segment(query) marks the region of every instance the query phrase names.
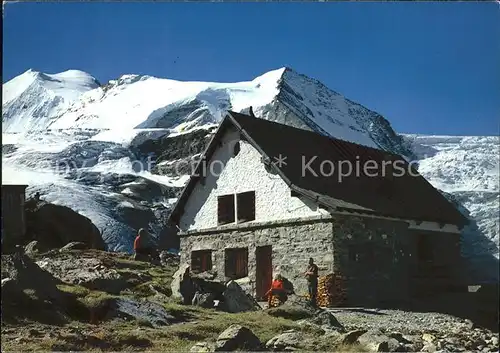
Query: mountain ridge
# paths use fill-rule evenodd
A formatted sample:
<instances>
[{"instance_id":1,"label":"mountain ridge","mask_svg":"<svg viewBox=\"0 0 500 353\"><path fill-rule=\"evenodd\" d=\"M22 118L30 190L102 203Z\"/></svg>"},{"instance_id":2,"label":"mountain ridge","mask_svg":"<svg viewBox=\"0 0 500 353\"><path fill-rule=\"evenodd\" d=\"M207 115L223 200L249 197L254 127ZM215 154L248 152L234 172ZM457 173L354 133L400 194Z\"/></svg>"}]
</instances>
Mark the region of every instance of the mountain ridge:
<instances>
[{"instance_id":1,"label":"mountain ridge","mask_svg":"<svg viewBox=\"0 0 500 353\"><path fill-rule=\"evenodd\" d=\"M216 123L220 122L226 110L243 111L251 106L265 118L284 116L288 124L373 147L394 150L406 156L411 152L405 149L392 129L388 120L323 85L319 80L310 78L293 70L289 67L283 67L263 74L250 81L234 83L221 83L194 81L179 81L144 75L126 74L105 84L80 91L80 96L72 100L69 105L57 109L55 114L46 110L46 122L39 118L31 124L13 124L9 121L14 116L22 116L24 121L29 120L19 110L18 106L10 107L4 105L3 132L18 132L37 129L82 127L112 128L117 120L129 124L128 128L176 128L180 120L185 125L178 127L183 130L209 123ZM132 90L135 96L145 95L154 96L155 91L162 91L165 95L143 110L135 112L134 107L127 107L127 102L119 102L126 107L114 117L110 118L106 108L107 103L127 94L127 90ZM316 106L306 105L300 93L305 93L308 101L314 101ZM59 105L56 98L38 105ZM12 85L15 78L4 85L4 91ZM131 89L140 84L142 92ZM376 126L379 131L369 131L371 126ZM321 110L325 108L329 110L324 117ZM52 75L37 73L45 78ZM79 72L93 78L90 74ZM331 133L334 126L336 133Z\"/></svg>"}]
</instances>

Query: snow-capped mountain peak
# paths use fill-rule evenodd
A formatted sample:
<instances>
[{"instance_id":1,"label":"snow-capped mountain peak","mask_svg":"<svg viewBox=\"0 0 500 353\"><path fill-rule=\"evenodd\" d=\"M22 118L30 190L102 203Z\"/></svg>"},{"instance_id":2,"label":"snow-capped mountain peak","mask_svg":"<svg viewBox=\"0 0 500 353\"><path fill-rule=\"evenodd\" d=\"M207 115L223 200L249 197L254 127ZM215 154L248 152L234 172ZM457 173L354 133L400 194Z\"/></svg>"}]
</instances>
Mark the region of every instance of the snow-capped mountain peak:
<instances>
[{"instance_id":1,"label":"snow-capped mountain peak","mask_svg":"<svg viewBox=\"0 0 500 353\"><path fill-rule=\"evenodd\" d=\"M269 119L372 147L394 151L405 155L409 153L391 128L389 122L378 114L345 98L316 80L300 74L286 66L263 74L249 81L232 83L179 81L155 77L130 74L124 75L101 86L94 85L95 80L90 75L73 70L54 75L35 73L37 84L16 78L5 84L3 89L28 97L36 109L25 111L26 101L23 97L12 99L15 95L9 93L10 101L3 105L4 113L4 132L11 132L31 130L80 128L93 129L112 129L118 126L128 129L145 128L165 128L180 132L220 121L227 110L246 112L251 105L257 117ZM33 76L33 72L28 72L20 76ZM21 107L10 102L24 103ZM40 115L40 106L46 107Z\"/></svg>"},{"instance_id":2,"label":"snow-capped mountain peak","mask_svg":"<svg viewBox=\"0 0 500 353\"><path fill-rule=\"evenodd\" d=\"M47 74L30 69L2 85L2 100L3 124L2 131L7 132L25 132L45 129L51 120L63 114L72 104L78 100L83 93L99 87L99 82L89 74L79 70L69 70L55 74Z\"/></svg>"}]
</instances>

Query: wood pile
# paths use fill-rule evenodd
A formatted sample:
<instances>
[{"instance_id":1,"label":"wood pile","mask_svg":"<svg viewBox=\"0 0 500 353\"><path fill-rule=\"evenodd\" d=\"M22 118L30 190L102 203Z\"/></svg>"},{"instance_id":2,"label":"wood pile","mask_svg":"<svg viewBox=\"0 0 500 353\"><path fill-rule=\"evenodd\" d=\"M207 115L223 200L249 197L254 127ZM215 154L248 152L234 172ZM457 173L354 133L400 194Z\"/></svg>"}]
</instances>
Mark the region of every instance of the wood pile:
<instances>
[{"instance_id":1,"label":"wood pile","mask_svg":"<svg viewBox=\"0 0 500 353\"><path fill-rule=\"evenodd\" d=\"M281 300L280 301L280 297L276 295L272 295L271 301L270 303L270 307L277 307L283 304Z\"/></svg>"},{"instance_id":2,"label":"wood pile","mask_svg":"<svg viewBox=\"0 0 500 353\"><path fill-rule=\"evenodd\" d=\"M331 307L340 306L344 304L346 299L346 295L344 283L344 277L339 274L329 274L319 278L318 282L317 305L323 307Z\"/></svg>"}]
</instances>

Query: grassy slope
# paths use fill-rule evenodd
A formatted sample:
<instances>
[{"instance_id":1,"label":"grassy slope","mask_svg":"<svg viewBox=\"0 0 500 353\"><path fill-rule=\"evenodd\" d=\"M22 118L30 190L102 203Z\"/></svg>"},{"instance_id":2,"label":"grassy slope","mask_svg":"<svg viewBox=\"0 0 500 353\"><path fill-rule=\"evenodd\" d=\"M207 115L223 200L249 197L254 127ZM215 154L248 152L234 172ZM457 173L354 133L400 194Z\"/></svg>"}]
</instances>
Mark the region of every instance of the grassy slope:
<instances>
[{"instance_id":1,"label":"grassy slope","mask_svg":"<svg viewBox=\"0 0 500 353\"><path fill-rule=\"evenodd\" d=\"M320 350L349 350L353 347L335 347L335 343L321 338L321 333L313 329L299 326L293 321L268 315L265 311L232 314L191 306L184 306L170 298L170 281L175 268L161 267L131 260L129 256L96 251L77 253L56 256L94 256L102 260L108 266L116 269L127 278L130 286L118 295L153 300L163 305L169 313L178 318L182 318L183 322L160 328L152 328L146 322L117 320L97 322L84 315L80 315L59 326L43 324L35 320L24 319L14 324L10 323L2 325L2 351L81 350L115 351L120 350L159 351L186 351L198 341L215 341L219 334L232 324L240 324L249 328L264 342L276 335L293 328L303 332L305 342L309 342L309 348ZM72 297L90 312L95 311L111 297L117 295L70 284L62 284L57 287Z\"/></svg>"}]
</instances>

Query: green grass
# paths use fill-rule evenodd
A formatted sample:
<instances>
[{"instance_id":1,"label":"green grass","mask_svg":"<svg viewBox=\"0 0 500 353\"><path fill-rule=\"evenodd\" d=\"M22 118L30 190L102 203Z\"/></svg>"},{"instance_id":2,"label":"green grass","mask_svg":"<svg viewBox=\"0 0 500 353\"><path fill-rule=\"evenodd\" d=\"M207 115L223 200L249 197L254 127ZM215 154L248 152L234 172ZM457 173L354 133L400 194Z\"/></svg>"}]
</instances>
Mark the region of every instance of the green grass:
<instances>
[{"instance_id":1,"label":"green grass","mask_svg":"<svg viewBox=\"0 0 500 353\"><path fill-rule=\"evenodd\" d=\"M74 322L56 329L61 333L58 337L45 340L31 338L27 341L17 342L2 333L2 350L41 351L39 350L114 351L132 350L139 351L188 351L197 342L204 341L215 342L220 333L233 324L239 324L247 327L255 333L263 343L289 329L294 329L302 333L304 342L308 342L307 350L357 352L364 351L363 347L357 346L338 346L333 339L323 339L323 331L317 328L309 326L300 326L292 320L268 315L265 311L250 312L233 314L191 306L186 306L172 300L164 303L164 307L168 312L177 317L184 317L184 322L160 328L154 328L148 323L137 320L126 321L122 320L103 321L96 325ZM84 298L90 306L108 299L110 295L99 293L91 293ZM64 332L82 332L84 337ZM15 332L15 338L25 334ZM47 325L39 331L46 331ZM54 326L50 326L53 331Z\"/></svg>"},{"instance_id":2,"label":"green grass","mask_svg":"<svg viewBox=\"0 0 500 353\"><path fill-rule=\"evenodd\" d=\"M90 294L90 290L82 286L76 285L63 284L59 284L55 286L63 292L67 293L72 294L79 298L84 297Z\"/></svg>"},{"instance_id":3,"label":"green grass","mask_svg":"<svg viewBox=\"0 0 500 353\"><path fill-rule=\"evenodd\" d=\"M263 343L289 329L300 331L311 349L327 351L363 351L361 346L348 346L336 347L333 339L322 339L323 331L313 326L299 326L295 320L311 316L307 313L287 308L271 309L269 314L265 311L260 311L234 314L182 304L179 300L169 297L171 293L170 287L172 275L176 269L167 267L155 266L148 263L135 261L128 255L92 251L81 255L99 258L108 266L114 268L126 279L128 286L119 296L107 292L89 289L82 286L69 284L58 284L57 288L67 295L72 306L71 321L59 325L46 323L30 318L13 325L2 325L2 351L48 351L52 350L65 351L188 351L196 342L205 341L214 342L220 334L232 324L239 324L247 327L255 333ZM110 300L117 297L149 298L158 293L165 294L154 298L173 316L181 322L155 329L149 322L139 320L121 320L103 321L103 315ZM29 302L36 301L36 294L28 291L24 294ZM31 335L30 330L40 332L40 335ZM56 256L69 256L65 254Z\"/></svg>"},{"instance_id":4,"label":"green grass","mask_svg":"<svg viewBox=\"0 0 500 353\"><path fill-rule=\"evenodd\" d=\"M105 292L97 291L90 291L89 294L79 299L80 302L85 305L89 309L102 307L105 303L111 299L115 298L116 296L109 294Z\"/></svg>"}]
</instances>

